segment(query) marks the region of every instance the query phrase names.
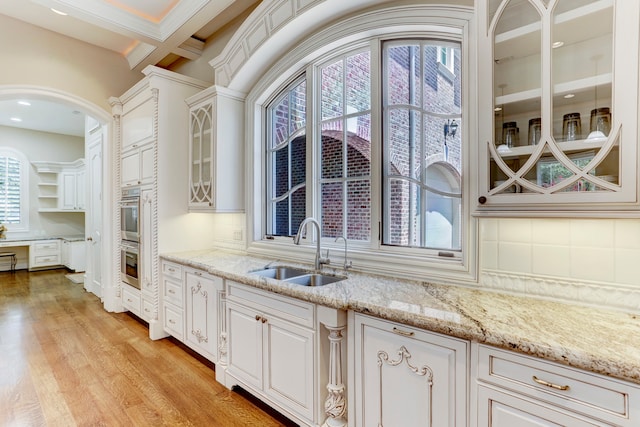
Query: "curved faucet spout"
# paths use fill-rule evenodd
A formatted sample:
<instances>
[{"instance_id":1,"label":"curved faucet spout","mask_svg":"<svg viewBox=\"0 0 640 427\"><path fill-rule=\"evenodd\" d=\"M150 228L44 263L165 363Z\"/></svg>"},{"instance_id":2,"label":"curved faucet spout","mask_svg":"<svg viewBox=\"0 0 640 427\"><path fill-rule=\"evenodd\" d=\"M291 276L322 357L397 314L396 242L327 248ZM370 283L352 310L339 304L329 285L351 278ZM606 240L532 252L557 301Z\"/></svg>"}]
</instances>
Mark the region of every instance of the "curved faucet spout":
<instances>
[{"instance_id":1,"label":"curved faucet spout","mask_svg":"<svg viewBox=\"0 0 640 427\"><path fill-rule=\"evenodd\" d=\"M322 236L320 223L316 219L312 217L306 217L302 222L299 227L297 232L293 240L296 245L300 245L300 240L306 228L305 228L308 223L311 223L315 225L317 235L316 242L315 271L320 271L321 265L330 263L330 259L321 257L321 248L320 241Z\"/></svg>"}]
</instances>

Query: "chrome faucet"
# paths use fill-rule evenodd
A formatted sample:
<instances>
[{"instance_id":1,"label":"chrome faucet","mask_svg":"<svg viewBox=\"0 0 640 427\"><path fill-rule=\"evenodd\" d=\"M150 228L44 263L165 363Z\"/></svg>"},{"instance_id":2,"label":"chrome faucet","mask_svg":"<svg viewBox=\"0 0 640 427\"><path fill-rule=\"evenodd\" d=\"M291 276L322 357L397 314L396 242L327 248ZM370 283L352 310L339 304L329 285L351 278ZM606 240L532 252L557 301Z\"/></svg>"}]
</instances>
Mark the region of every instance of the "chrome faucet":
<instances>
[{"instance_id":1,"label":"chrome faucet","mask_svg":"<svg viewBox=\"0 0 640 427\"><path fill-rule=\"evenodd\" d=\"M321 266L324 264L330 264L330 258L321 258L321 246L320 242L321 238L321 227L318 221L311 217L309 217L304 219L300 225L298 230L294 238L294 244L299 245L303 232L305 232L305 228L308 223L313 223L315 226L317 234L316 243L315 270L320 271Z\"/></svg>"},{"instance_id":2,"label":"chrome faucet","mask_svg":"<svg viewBox=\"0 0 640 427\"><path fill-rule=\"evenodd\" d=\"M343 267L345 271L350 268L352 267L352 262L347 260L347 240L344 236L340 236L335 239L335 242L337 242L341 239L344 240L344 262Z\"/></svg>"}]
</instances>

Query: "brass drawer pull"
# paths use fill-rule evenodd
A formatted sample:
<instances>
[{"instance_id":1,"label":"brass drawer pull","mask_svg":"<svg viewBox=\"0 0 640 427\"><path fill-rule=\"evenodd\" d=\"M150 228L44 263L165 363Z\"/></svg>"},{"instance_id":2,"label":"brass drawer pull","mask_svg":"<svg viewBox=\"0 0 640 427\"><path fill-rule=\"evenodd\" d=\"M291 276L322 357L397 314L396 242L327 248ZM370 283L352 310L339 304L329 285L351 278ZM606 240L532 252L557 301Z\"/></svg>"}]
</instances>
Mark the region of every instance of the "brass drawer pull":
<instances>
[{"instance_id":1,"label":"brass drawer pull","mask_svg":"<svg viewBox=\"0 0 640 427\"><path fill-rule=\"evenodd\" d=\"M414 336L414 332L406 331L404 331L395 327L393 327L393 332L399 335L407 337L410 337Z\"/></svg>"},{"instance_id":2,"label":"brass drawer pull","mask_svg":"<svg viewBox=\"0 0 640 427\"><path fill-rule=\"evenodd\" d=\"M538 378L535 375L531 377L535 383L548 387L563 391L566 391L570 389L570 385L559 385L542 380Z\"/></svg>"}]
</instances>

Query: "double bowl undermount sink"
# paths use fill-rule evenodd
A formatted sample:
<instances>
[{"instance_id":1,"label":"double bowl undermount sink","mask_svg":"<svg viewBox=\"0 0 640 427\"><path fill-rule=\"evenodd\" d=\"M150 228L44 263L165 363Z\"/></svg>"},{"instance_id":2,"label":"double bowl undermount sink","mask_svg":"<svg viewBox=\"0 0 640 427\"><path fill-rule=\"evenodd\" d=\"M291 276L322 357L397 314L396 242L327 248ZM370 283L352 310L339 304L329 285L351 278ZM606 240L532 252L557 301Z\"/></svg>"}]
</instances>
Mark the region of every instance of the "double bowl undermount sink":
<instances>
[{"instance_id":1,"label":"double bowl undermount sink","mask_svg":"<svg viewBox=\"0 0 640 427\"><path fill-rule=\"evenodd\" d=\"M273 267L266 267L263 269L250 272L249 274L270 278L304 286L321 286L347 279L346 277L329 275L313 272L298 268L286 266L275 266Z\"/></svg>"}]
</instances>

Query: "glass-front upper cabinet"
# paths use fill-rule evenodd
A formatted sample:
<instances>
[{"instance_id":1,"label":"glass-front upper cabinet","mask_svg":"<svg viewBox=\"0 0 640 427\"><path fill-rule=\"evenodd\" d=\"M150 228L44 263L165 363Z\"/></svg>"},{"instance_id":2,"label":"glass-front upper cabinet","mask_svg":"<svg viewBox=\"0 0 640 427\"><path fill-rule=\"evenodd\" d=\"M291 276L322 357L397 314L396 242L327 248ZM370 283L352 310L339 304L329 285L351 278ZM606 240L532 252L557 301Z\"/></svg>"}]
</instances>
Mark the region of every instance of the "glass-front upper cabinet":
<instances>
[{"instance_id":1,"label":"glass-front upper cabinet","mask_svg":"<svg viewBox=\"0 0 640 427\"><path fill-rule=\"evenodd\" d=\"M478 0L479 128L477 213L532 210L567 211L587 209L600 212L638 208L638 45L640 22L640 2L624 0Z\"/></svg>"}]
</instances>

